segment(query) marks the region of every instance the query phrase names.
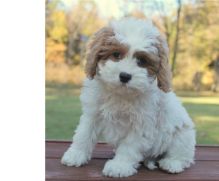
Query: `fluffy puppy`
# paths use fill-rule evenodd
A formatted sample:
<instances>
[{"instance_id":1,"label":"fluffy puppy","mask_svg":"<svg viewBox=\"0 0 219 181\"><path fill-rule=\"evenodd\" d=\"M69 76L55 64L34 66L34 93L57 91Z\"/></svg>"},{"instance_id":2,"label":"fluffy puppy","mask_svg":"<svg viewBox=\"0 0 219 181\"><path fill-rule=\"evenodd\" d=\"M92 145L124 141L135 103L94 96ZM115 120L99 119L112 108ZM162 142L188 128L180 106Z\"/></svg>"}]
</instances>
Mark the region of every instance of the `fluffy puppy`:
<instances>
[{"instance_id":1,"label":"fluffy puppy","mask_svg":"<svg viewBox=\"0 0 219 181\"><path fill-rule=\"evenodd\" d=\"M73 138L73 143L65 153L61 161L64 165L77 167L87 163L91 159L92 151L99 135L102 135L108 143L112 144L115 148L115 155L113 159L107 161L102 172L105 176L116 177L126 177L135 174L141 160L149 169L153 169L157 167L170 173L178 173L189 167L194 162L195 138L195 134L193 122L176 96L171 90L171 72L168 63L168 47L166 41L157 28L149 20L145 21L132 18L127 18L119 21L114 21L110 25L99 30L92 38L88 46L86 69L88 79L85 80L82 92L80 98L82 105L83 113L80 119L80 123Z\"/></svg>"}]
</instances>

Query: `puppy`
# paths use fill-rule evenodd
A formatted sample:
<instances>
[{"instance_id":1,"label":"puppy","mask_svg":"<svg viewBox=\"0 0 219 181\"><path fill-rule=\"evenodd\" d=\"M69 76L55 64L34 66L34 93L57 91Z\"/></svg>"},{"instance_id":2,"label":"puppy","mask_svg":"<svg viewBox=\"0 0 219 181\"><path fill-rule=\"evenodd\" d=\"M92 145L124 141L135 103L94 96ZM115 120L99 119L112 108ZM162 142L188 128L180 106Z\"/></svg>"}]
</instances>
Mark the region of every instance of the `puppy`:
<instances>
[{"instance_id":1,"label":"puppy","mask_svg":"<svg viewBox=\"0 0 219 181\"><path fill-rule=\"evenodd\" d=\"M125 177L130 176L136 173L140 162L144 161L145 166L151 169L159 168L170 173L178 173L189 167L194 162L195 136L194 124L184 108L176 96L171 90L171 72L168 63L168 47L165 39L151 21L147 20L144 21L132 18L126 18L119 21L114 21L108 26L101 29L93 36L88 45L86 72L88 77L85 81L80 98L82 105L83 113L73 138L73 142L62 158L61 163L68 166L74 166L78 167L86 163L91 159L92 151L97 141L98 136L102 135L108 143L112 144L115 148L115 155L113 159L107 161L102 172L105 176L116 177Z\"/></svg>"}]
</instances>

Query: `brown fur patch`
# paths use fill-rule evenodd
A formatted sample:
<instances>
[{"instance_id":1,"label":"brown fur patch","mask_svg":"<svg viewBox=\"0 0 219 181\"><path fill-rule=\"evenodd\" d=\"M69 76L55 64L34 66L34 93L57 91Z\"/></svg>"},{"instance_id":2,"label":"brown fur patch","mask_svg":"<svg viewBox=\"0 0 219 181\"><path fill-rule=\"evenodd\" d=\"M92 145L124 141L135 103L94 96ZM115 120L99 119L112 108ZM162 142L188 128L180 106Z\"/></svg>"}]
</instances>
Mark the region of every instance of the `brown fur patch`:
<instances>
[{"instance_id":1,"label":"brown fur patch","mask_svg":"<svg viewBox=\"0 0 219 181\"><path fill-rule=\"evenodd\" d=\"M115 36L113 31L112 29L108 27L104 27L96 33L95 33L88 44L87 49L87 60L85 68L85 71L88 77L92 78L95 76L97 69L98 62L102 60L103 64L107 61L103 61L109 59L110 59L114 61L118 61L119 60L112 56L113 52L120 52L121 56L119 59L122 59L128 51L128 47L125 46L118 42L114 37Z\"/></svg>"},{"instance_id":2,"label":"brown fur patch","mask_svg":"<svg viewBox=\"0 0 219 181\"><path fill-rule=\"evenodd\" d=\"M157 47L159 53L160 61L159 69L157 74L158 84L159 88L163 90L165 92L169 92L171 89L171 83L172 75L169 63L168 62L168 48L167 43L164 37L160 36L158 38L159 44L154 45Z\"/></svg>"},{"instance_id":3,"label":"brown fur patch","mask_svg":"<svg viewBox=\"0 0 219 181\"><path fill-rule=\"evenodd\" d=\"M118 42L114 37L115 35L112 29L108 27L104 27L96 33L94 35L89 42L87 48L87 60L85 68L86 73L89 78L93 78L96 74L98 62L102 61L103 65L106 61L104 60L110 59L114 61L119 61L117 60L124 58L130 48ZM148 69L149 75L153 76L157 75L158 83L159 88L168 93L171 89L171 79L172 75L168 61L168 48L165 38L159 35L158 39L159 43L155 45L158 50L159 54L158 56L154 54L148 54L144 52L136 52L133 57L139 57L141 56L148 60L148 64L146 68ZM115 59L112 55L114 51L122 53L119 59Z\"/></svg>"},{"instance_id":4,"label":"brown fur patch","mask_svg":"<svg viewBox=\"0 0 219 181\"><path fill-rule=\"evenodd\" d=\"M144 59L145 63L146 64L140 67L146 68L150 76L155 76L157 73L159 69L159 64L160 60L159 56L158 56L154 54L150 54L146 52L142 51L136 51L133 56L134 58L139 59Z\"/></svg>"}]
</instances>

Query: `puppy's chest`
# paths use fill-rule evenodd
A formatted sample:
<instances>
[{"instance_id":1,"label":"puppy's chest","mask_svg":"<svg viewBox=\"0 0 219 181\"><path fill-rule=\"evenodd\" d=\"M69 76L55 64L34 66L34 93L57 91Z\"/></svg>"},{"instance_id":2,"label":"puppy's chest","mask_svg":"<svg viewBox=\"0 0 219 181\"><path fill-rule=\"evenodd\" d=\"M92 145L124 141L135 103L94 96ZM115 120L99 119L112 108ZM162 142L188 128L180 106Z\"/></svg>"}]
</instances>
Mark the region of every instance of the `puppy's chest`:
<instances>
[{"instance_id":1,"label":"puppy's chest","mask_svg":"<svg viewBox=\"0 0 219 181\"><path fill-rule=\"evenodd\" d=\"M125 137L132 128L132 115L117 106L112 107L108 105L102 105L99 110L99 125L103 136L107 142L113 144L113 145L117 145L121 139Z\"/></svg>"},{"instance_id":2,"label":"puppy's chest","mask_svg":"<svg viewBox=\"0 0 219 181\"><path fill-rule=\"evenodd\" d=\"M141 105L141 102L135 103L117 99L106 99L108 100L103 100L99 105L99 125L102 129L103 136L105 137L106 141L110 142L114 144L117 144L119 140L123 138L133 129L141 129L144 123L145 119L145 115L146 105Z\"/></svg>"},{"instance_id":3,"label":"puppy's chest","mask_svg":"<svg viewBox=\"0 0 219 181\"><path fill-rule=\"evenodd\" d=\"M134 120L136 123L136 120L139 114L145 111L146 107L145 105L141 105L140 103L133 102L116 98L109 98L101 100L101 101L99 105L99 113L103 120L108 122L121 124L125 121L126 125L133 122Z\"/></svg>"},{"instance_id":4,"label":"puppy's chest","mask_svg":"<svg viewBox=\"0 0 219 181\"><path fill-rule=\"evenodd\" d=\"M128 126L131 122L131 116L132 118L134 114L133 113L128 111L130 108L126 105L116 104L116 105L109 102L106 102L102 104L99 109L99 114L103 123L104 124L108 125L110 124L113 126Z\"/></svg>"}]
</instances>

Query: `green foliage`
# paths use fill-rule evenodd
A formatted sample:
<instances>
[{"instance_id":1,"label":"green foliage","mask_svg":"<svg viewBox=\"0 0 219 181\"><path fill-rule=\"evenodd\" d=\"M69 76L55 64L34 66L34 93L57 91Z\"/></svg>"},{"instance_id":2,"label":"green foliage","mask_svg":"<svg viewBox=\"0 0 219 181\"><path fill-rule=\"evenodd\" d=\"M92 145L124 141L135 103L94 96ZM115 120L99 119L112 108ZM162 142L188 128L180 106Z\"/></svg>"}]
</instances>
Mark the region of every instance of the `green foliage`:
<instances>
[{"instance_id":1,"label":"green foliage","mask_svg":"<svg viewBox=\"0 0 219 181\"><path fill-rule=\"evenodd\" d=\"M67 29L67 25L65 13L63 10L57 10L52 13L50 17L50 21L52 21L53 22L52 27L48 29L48 36L52 38L54 40L58 42L59 42L63 43L67 41L67 37L68 33Z\"/></svg>"},{"instance_id":2,"label":"green foliage","mask_svg":"<svg viewBox=\"0 0 219 181\"><path fill-rule=\"evenodd\" d=\"M46 61L48 62L61 63L65 62L65 55L66 47L65 43L66 43L68 34L66 18L65 11L61 9L58 8L60 2L56 0L54 1L47 1L46 18Z\"/></svg>"},{"instance_id":3,"label":"green foliage","mask_svg":"<svg viewBox=\"0 0 219 181\"><path fill-rule=\"evenodd\" d=\"M46 36L47 34L46 49L50 52L46 52L46 58L47 62L52 62L56 64L65 62L71 65L82 65L85 53L85 45L89 36L90 36L96 31L103 25L102 21L99 17L96 5L93 1L79 1L78 4L73 6L69 11L64 8L59 8L62 7L61 1L54 0L52 1L46 1Z\"/></svg>"},{"instance_id":4,"label":"green foliage","mask_svg":"<svg viewBox=\"0 0 219 181\"><path fill-rule=\"evenodd\" d=\"M195 60L200 62L200 63L204 61L211 61L216 56L218 49L218 47L216 43L219 41L219 4L214 1L204 1L195 5L191 5L189 4L184 6L184 17L182 23L182 37L188 37L190 45L189 49L187 48L189 52L189 56L194 57ZM187 43L182 41L182 45L183 44Z\"/></svg>"},{"instance_id":5,"label":"green foliage","mask_svg":"<svg viewBox=\"0 0 219 181\"><path fill-rule=\"evenodd\" d=\"M79 3L68 12L66 14L67 19L68 35L68 39L66 55L66 59L68 64L72 64L76 65L81 64L84 59L85 55L85 49L88 38L95 32L100 28L104 25L103 24L101 18L99 17L96 5L93 1L79 1Z\"/></svg>"},{"instance_id":6,"label":"green foliage","mask_svg":"<svg viewBox=\"0 0 219 181\"><path fill-rule=\"evenodd\" d=\"M196 3L192 3L184 4L182 10L182 16L180 24L180 33L179 48L176 69L174 78L174 82L175 88L181 89L184 88L190 89L194 86L192 81L194 77L197 72L202 72L203 75L200 81L203 89L210 89L211 85L213 81L213 74L210 76L208 65L211 61L217 57L218 53L219 45L218 47L219 39L219 4L215 1L197 1Z\"/></svg>"}]
</instances>

